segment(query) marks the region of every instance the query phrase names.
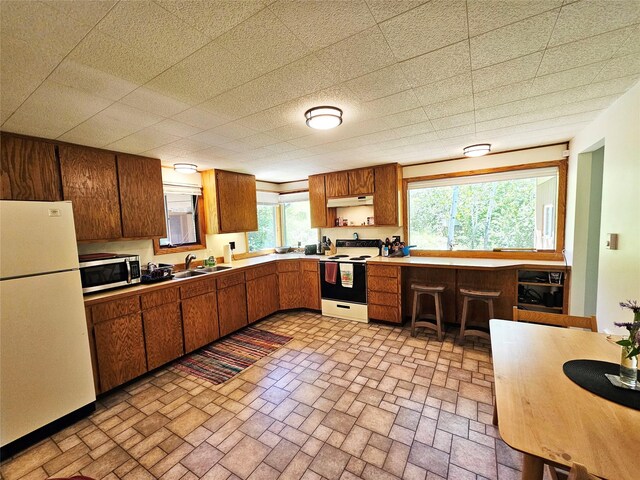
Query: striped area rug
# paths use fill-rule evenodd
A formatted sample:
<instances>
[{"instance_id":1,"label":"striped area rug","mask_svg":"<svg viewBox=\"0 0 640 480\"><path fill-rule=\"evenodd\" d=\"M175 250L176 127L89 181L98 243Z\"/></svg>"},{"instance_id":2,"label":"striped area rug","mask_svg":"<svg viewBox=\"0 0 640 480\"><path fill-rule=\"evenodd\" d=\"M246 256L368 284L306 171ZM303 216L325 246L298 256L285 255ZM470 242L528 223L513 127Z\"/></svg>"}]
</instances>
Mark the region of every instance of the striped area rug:
<instances>
[{"instance_id":1,"label":"striped area rug","mask_svg":"<svg viewBox=\"0 0 640 480\"><path fill-rule=\"evenodd\" d=\"M285 345L292 337L280 335L251 327L247 327L242 330L233 334L222 340L210 344L179 360L173 366L179 370L205 379L216 385L222 383L236 375L263 357Z\"/></svg>"}]
</instances>

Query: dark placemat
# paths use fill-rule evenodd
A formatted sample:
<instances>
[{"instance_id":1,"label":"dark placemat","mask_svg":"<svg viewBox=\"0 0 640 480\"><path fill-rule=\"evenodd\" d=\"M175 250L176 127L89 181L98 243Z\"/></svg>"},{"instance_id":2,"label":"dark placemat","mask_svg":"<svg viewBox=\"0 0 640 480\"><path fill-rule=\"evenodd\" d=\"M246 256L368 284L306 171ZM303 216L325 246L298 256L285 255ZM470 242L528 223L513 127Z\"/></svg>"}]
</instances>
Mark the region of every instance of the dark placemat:
<instances>
[{"instance_id":1,"label":"dark placemat","mask_svg":"<svg viewBox=\"0 0 640 480\"><path fill-rule=\"evenodd\" d=\"M615 387L611 383L605 376L605 374L619 375L619 364L594 360L572 360L567 362L563 366L563 371L573 382L585 389L601 397L621 405L638 410L640 410L640 392Z\"/></svg>"}]
</instances>

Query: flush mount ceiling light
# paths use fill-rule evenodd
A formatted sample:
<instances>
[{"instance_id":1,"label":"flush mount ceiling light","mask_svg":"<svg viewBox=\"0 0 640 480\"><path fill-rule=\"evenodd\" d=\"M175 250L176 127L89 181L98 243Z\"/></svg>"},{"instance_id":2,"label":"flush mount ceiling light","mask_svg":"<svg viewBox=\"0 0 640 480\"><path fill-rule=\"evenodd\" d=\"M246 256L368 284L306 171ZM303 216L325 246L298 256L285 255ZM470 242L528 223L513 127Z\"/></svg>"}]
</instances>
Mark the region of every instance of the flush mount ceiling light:
<instances>
[{"instance_id":1,"label":"flush mount ceiling light","mask_svg":"<svg viewBox=\"0 0 640 480\"><path fill-rule=\"evenodd\" d=\"M464 148L464 155L468 157L477 157L485 155L489 153L491 149L491 144L477 144L475 145L468 146Z\"/></svg>"},{"instance_id":2,"label":"flush mount ceiling light","mask_svg":"<svg viewBox=\"0 0 640 480\"><path fill-rule=\"evenodd\" d=\"M189 174L198 172L197 171L197 167L195 164L183 163L177 163L173 165L176 172L183 173L187 173Z\"/></svg>"},{"instance_id":3,"label":"flush mount ceiling light","mask_svg":"<svg viewBox=\"0 0 640 480\"><path fill-rule=\"evenodd\" d=\"M336 107L328 106L320 106L309 109L305 113L306 123L310 128L325 130L334 128L338 126L342 123L342 110Z\"/></svg>"}]
</instances>

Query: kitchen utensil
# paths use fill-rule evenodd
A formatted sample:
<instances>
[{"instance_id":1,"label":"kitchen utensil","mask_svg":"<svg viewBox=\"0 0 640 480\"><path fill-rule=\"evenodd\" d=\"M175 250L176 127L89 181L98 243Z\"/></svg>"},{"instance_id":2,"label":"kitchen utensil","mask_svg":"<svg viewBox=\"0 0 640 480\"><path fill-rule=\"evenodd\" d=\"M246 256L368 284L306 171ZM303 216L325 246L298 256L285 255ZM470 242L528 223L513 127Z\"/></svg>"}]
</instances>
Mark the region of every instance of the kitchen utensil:
<instances>
[{"instance_id":1,"label":"kitchen utensil","mask_svg":"<svg viewBox=\"0 0 640 480\"><path fill-rule=\"evenodd\" d=\"M316 244L312 244L310 245L305 245L305 249L304 251L305 255L314 255L318 254L318 245Z\"/></svg>"},{"instance_id":2,"label":"kitchen utensil","mask_svg":"<svg viewBox=\"0 0 640 480\"><path fill-rule=\"evenodd\" d=\"M290 251L291 247L287 246L285 247L275 247L275 251L280 254L287 253Z\"/></svg>"}]
</instances>

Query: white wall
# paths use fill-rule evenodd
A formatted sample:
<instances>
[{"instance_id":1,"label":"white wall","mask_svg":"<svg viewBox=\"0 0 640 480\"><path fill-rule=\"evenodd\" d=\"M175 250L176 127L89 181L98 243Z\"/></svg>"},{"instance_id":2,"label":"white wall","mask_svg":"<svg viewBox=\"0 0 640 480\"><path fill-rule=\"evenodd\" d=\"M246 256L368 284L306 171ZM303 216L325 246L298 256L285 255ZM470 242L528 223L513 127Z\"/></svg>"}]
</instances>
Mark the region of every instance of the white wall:
<instances>
[{"instance_id":1,"label":"white wall","mask_svg":"<svg viewBox=\"0 0 640 480\"><path fill-rule=\"evenodd\" d=\"M616 331L613 321L631 321L632 313L619 309L618 302L630 299L640 300L640 83L638 83L603 112L590 124L577 134L569 145L571 150L568 179L567 228L567 255L573 265L573 272L584 271L586 276L587 250L583 244L588 236L588 222L581 222L576 213L576 202L581 201L578 188L579 155L585 152L593 152L604 145L604 167L603 171L600 246L597 289L597 311L599 330ZM584 304L583 291L579 288L571 288L570 309L574 314L574 305ZM607 233L619 233L619 243L617 251L603 248ZM573 286L577 287L575 280Z\"/></svg>"}]
</instances>

